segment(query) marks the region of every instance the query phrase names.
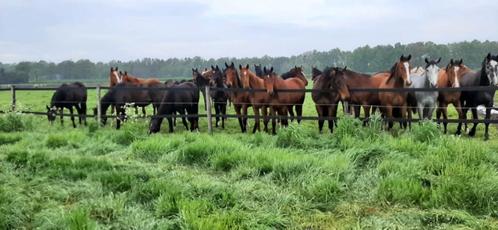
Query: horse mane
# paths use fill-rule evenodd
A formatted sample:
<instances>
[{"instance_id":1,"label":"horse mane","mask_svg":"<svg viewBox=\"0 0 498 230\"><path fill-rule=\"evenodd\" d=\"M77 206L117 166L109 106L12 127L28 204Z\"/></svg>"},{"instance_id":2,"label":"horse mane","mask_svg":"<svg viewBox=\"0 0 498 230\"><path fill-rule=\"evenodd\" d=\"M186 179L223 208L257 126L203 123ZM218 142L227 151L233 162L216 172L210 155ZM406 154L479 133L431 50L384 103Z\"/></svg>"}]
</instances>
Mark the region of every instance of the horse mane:
<instances>
[{"instance_id":1,"label":"horse mane","mask_svg":"<svg viewBox=\"0 0 498 230\"><path fill-rule=\"evenodd\" d=\"M388 78L386 82L388 82L392 80L398 73L397 68L397 66L399 62L395 62L395 63L391 68L389 72L390 73Z\"/></svg>"},{"instance_id":2,"label":"horse mane","mask_svg":"<svg viewBox=\"0 0 498 230\"><path fill-rule=\"evenodd\" d=\"M345 74L351 76L349 75L354 75L362 77L370 78L371 76L371 75L363 73L356 72L351 70L349 68L347 69L344 71L343 71Z\"/></svg>"},{"instance_id":3,"label":"horse mane","mask_svg":"<svg viewBox=\"0 0 498 230\"><path fill-rule=\"evenodd\" d=\"M293 68L287 72L282 74L280 77L284 79L292 78L295 74L295 70L296 72L295 68Z\"/></svg>"}]
</instances>

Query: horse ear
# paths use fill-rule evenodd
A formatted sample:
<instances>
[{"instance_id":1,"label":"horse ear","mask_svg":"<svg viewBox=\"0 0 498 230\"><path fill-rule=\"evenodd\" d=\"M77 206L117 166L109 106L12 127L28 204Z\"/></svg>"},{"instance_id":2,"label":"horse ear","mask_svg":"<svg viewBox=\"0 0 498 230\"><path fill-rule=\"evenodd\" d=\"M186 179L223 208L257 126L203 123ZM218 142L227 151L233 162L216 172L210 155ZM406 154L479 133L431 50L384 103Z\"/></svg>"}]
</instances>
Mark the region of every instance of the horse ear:
<instances>
[{"instance_id":1,"label":"horse ear","mask_svg":"<svg viewBox=\"0 0 498 230\"><path fill-rule=\"evenodd\" d=\"M402 56L401 54L400 61L404 61L405 58L403 54Z\"/></svg>"},{"instance_id":2,"label":"horse ear","mask_svg":"<svg viewBox=\"0 0 498 230\"><path fill-rule=\"evenodd\" d=\"M128 74L127 70L126 72L125 70L124 75L127 76Z\"/></svg>"},{"instance_id":3,"label":"horse ear","mask_svg":"<svg viewBox=\"0 0 498 230\"><path fill-rule=\"evenodd\" d=\"M195 73L197 71L193 68L192 67L192 72Z\"/></svg>"},{"instance_id":4,"label":"horse ear","mask_svg":"<svg viewBox=\"0 0 498 230\"><path fill-rule=\"evenodd\" d=\"M227 68L229 68L228 64L225 62L226 69Z\"/></svg>"},{"instance_id":5,"label":"horse ear","mask_svg":"<svg viewBox=\"0 0 498 230\"><path fill-rule=\"evenodd\" d=\"M241 71L242 67L241 64L239 64L239 68Z\"/></svg>"},{"instance_id":6,"label":"horse ear","mask_svg":"<svg viewBox=\"0 0 498 230\"><path fill-rule=\"evenodd\" d=\"M212 64L211 66L211 69L214 70L215 70L215 68Z\"/></svg>"},{"instance_id":7,"label":"horse ear","mask_svg":"<svg viewBox=\"0 0 498 230\"><path fill-rule=\"evenodd\" d=\"M274 67L273 69L273 65L270 69L270 73L273 73Z\"/></svg>"},{"instance_id":8,"label":"horse ear","mask_svg":"<svg viewBox=\"0 0 498 230\"><path fill-rule=\"evenodd\" d=\"M119 70L118 69L117 65L115 68L115 71Z\"/></svg>"},{"instance_id":9,"label":"horse ear","mask_svg":"<svg viewBox=\"0 0 498 230\"><path fill-rule=\"evenodd\" d=\"M490 53L488 53L486 58L488 61L492 59L492 54Z\"/></svg>"},{"instance_id":10,"label":"horse ear","mask_svg":"<svg viewBox=\"0 0 498 230\"><path fill-rule=\"evenodd\" d=\"M246 64L246 69L249 69L249 64Z\"/></svg>"},{"instance_id":11,"label":"horse ear","mask_svg":"<svg viewBox=\"0 0 498 230\"><path fill-rule=\"evenodd\" d=\"M450 59L450 65L453 65L454 64L454 60L452 59Z\"/></svg>"},{"instance_id":12,"label":"horse ear","mask_svg":"<svg viewBox=\"0 0 498 230\"><path fill-rule=\"evenodd\" d=\"M112 67L110 67L110 72L113 72L114 70L114 68Z\"/></svg>"},{"instance_id":13,"label":"horse ear","mask_svg":"<svg viewBox=\"0 0 498 230\"><path fill-rule=\"evenodd\" d=\"M440 56L436 62L436 64L439 64L441 62L441 58Z\"/></svg>"},{"instance_id":14,"label":"horse ear","mask_svg":"<svg viewBox=\"0 0 498 230\"><path fill-rule=\"evenodd\" d=\"M263 70L266 75L267 72L267 68L265 67L267 66L263 67Z\"/></svg>"},{"instance_id":15,"label":"horse ear","mask_svg":"<svg viewBox=\"0 0 498 230\"><path fill-rule=\"evenodd\" d=\"M346 71L347 70L347 66L346 65L343 69L343 71Z\"/></svg>"},{"instance_id":16,"label":"horse ear","mask_svg":"<svg viewBox=\"0 0 498 230\"><path fill-rule=\"evenodd\" d=\"M463 59L460 59L459 61L459 65L462 65L463 63Z\"/></svg>"},{"instance_id":17,"label":"horse ear","mask_svg":"<svg viewBox=\"0 0 498 230\"><path fill-rule=\"evenodd\" d=\"M424 60L426 64L429 64L429 62L428 58L425 58Z\"/></svg>"},{"instance_id":18,"label":"horse ear","mask_svg":"<svg viewBox=\"0 0 498 230\"><path fill-rule=\"evenodd\" d=\"M407 61L410 61L412 56L410 53L408 57L407 56Z\"/></svg>"},{"instance_id":19,"label":"horse ear","mask_svg":"<svg viewBox=\"0 0 498 230\"><path fill-rule=\"evenodd\" d=\"M216 70L219 71L219 67L220 66L216 65Z\"/></svg>"},{"instance_id":20,"label":"horse ear","mask_svg":"<svg viewBox=\"0 0 498 230\"><path fill-rule=\"evenodd\" d=\"M234 68L235 67L234 62L231 62L231 63L230 67Z\"/></svg>"}]
</instances>

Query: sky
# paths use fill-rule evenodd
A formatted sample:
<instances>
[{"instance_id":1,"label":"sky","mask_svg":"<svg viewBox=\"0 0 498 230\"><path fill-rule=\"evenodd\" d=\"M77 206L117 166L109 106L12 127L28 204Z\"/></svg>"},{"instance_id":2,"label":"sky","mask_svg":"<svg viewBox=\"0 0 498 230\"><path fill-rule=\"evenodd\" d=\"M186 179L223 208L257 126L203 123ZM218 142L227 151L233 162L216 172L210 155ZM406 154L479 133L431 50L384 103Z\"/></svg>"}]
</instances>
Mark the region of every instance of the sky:
<instances>
[{"instance_id":1,"label":"sky","mask_svg":"<svg viewBox=\"0 0 498 230\"><path fill-rule=\"evenodd\" d=\"M425 0L409 1L393 0L344 1L308 0L304 1L286 0L100 0L0 0L0 62L7 63L43 60L57 62L65 60L89 59L93 61L132 60L148 57L155 58L190 57L199 56L205 58L235 57L290 56L313 50L324 51L336 48L347 50L366 45L370 46L423 41L432 41L438 43L448 43L469 40L498 40L498 1L490 0Z\"/></svg>"}]
</instances>

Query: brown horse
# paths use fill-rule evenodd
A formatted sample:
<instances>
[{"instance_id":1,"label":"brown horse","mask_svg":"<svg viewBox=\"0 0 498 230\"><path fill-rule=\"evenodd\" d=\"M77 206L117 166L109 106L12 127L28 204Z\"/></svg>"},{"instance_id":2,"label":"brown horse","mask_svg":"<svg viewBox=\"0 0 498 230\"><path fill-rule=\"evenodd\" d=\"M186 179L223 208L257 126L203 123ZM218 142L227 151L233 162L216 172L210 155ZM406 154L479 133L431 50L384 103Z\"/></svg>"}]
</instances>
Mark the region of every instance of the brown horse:
<instances>
[{"instance_id":1,"label":"brown horse","mask_svg":"<svg viewBox=\"0 0 498 230\"><path fill-rule=\"evenodd\" d=\"M281 75L280 78L284 80L289 80L295 78L301 80L304 84L305 88L308 84L308 82L304 73L303 68L304 67L299 67L295 66L295 67L288 71L288 72ZM301 121L303 102L305 101L302 102L298 99L296 99L295 103L292 103L288 104L288 108L287 110L290 115L290 118L292 122L294 119L294 108L297 116L297 120L299 124ZM297 95L295 97L299 98ZM294 81L293 79L291 82ZM294 93L289 93L292 94Z\"/></svg>"},{"instance_id":2,"label":"brown horse","mask_svg":"<svg viewBox=\"0 0 498 230\"><path fill-rule=\"evenodd\" d=\"M118 73L118 67L112 67L110 68L109 79L109 87L112 87L119 83L123 82L123 78L119 71Z\"/></svg>"},{"instance_id":3,"label":"brown horse","mask_svg":"<svg viewBox=\"0 0 498 230\"><path fill-rule=\"evenodd\" d=\"M410 77L410 63L411 55L405 58L403 54L399 60L394 64L389 73L381 73L380 75L388 76L379 86L380 89L393 88L405 88L405 86L410 86L412 83ZM386 91L384 92L379 92L379 99L381 107L381 111L383 111L384 115L388 119L393 119L393 108L399 108L401 115L401 119L406 119L407 113L407 92L396 92ZM388 129L391 129L393 125L393 120L388 120ZM402 124L403 128L407 128L407 122L403 121Z\"/></svg>"},{"instance_id":4,"label":"brown horse","mask_svg":"<svg viewBox=\"0 0 498 230\"><path fill-rule=\"evenodd\" d=\"M350 93L346 83L346 78L345 76L346 68L333 68L329 67L323 70L323 74L320 70L320 76L315 76L314 81L313 89L317 91L312 91L312 98L315 104L319 119L318 121L320 134L322 131L325 120L328 120L329 128L331 133L333 132L335 119L337 114L337 109L339 101L348 101L350 97Z\"/></svg>"},{"instance_id":5,"label":"brown horse","mask_svg":"<svg viewBox=\"0 0 498 230\"><path fill-rule=\"evenodd\" d=\"M268 123L269 121L267 116L268 112L269 105L271 98L267 92L263 91L255 91L249 93L249 99L251 104L253 108L255 119L255 123L253 129L254 134L256 130L260 131L260 109L263 116L264 122L264 130L268 133ZM249 65L243 66L239 65L239 69L242 82L243 89L265 90L265 84L264 80L258 77L250 70Z\"/></svg>"},{"instance_id":6,"label":"brown horse","mask_svg":"<svg viewBox=\"0 0 498 230\"><path fill-rule=\"evenodd\" d=\"M471 70L463 64L463 60L455 61L451 58L450 62L445 69L441 70L439 73L437 85L438 88L450 88L448 87L459 88L460 86L460 77ZM441 114L445 120L448 119L447 110L448 105L451 104L455 107L459 117L459 119L463 119L464 115L462 111L460 98L461 96L461 92L439 92L438 99L438 108L436 114L436 118L440 120ZM447 126L448 122L443 121L444 133L447 133ZM458 136L461 133L457 133Z\"/></svg>"},{"instance_id":7,"label":"brown horse","mask_svg":"<svg viewBox=\"0 0 498 230\"><path fill-rule=\"evenodd\" d=\"M147 86L151 86L155 85L162 84L159 79L153 78L147 78L149 79L142 78L135 76L129 75L128 72L125 71L123 77L123 81L126 82L137 85Z\"/></svg>"},{"instance_id":8,"label":"brown horse","mask_svg":"<svg viewBox=\"0 0 498 230\"><path fill-rule=\"evenodd\" d=\"M312 80L314 83L317 79L317 77L318 77L322 74L322 70L321 72L317 67L313 66L315 67L312 67Z\"/></svg>"},{"instance_id":9,"label":"brown horse","mask_svg":"<svg viewBox=\"0 0 498 230\"><path fill-rule=\"evenodd\" d=\"M243 133L247 131L247 109L251 106L248 92L238 91L236 90L243 88L243 86L238 73L233 62L232 61L231 66L225 63L226 69L224 69L225 81L226 87L235 90L229 92L229 96L234 106L235 111L237 115L240 127Z\"/></svg>"},{"instance_id":10,"label":"brown horse","mask_svg":"<svg viewBox=\"0 0 498 230\"><path fill-rule=\"evenodd\" d=\"M295 72L296 76L292 76L287 79L282 78L273 72L273 67L267 70L265 66L264 71L265 75L264 80L264 86L267 92L271 97L270 105L271 105L272 124L272 133L275 134L276 120L273 113L277 112L279 116L285 117L280 119L283 126L288 126L286 117L287 115L288 109L292 109L292 106L296 106L297 115L298 122L300 122L302 114L302 106L304 102L305 98L305 89L307 81L303 73L301 68L294 68L299 72ZM278 92L278 90L303 90L302 92L298 91L294 92Z\"/></svg>"}]
</instances>

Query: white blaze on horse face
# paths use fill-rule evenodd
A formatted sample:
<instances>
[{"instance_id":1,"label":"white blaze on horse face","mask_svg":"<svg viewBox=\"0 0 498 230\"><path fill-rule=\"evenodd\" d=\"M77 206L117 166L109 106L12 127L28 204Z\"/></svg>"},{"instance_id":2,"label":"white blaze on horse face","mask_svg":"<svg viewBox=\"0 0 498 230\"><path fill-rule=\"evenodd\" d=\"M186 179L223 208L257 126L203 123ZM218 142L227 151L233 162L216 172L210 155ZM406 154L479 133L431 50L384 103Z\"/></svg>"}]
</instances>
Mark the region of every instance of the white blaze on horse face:
<instances>
[{"instance_id":1,"label":"white blaze on horse face","mask_svg":"<svg viewBox=\"0 0 498 230\"><path fill-rule=\"evenodd\" d=\"M498 69L497 68L498 62L494 60L491 60L489 64L491 68L491 73L488 74L492 76L491 77L490 81L493 85L497 85L498 83L498 72L497 74Z\"/></svg>"},{"instance_id":2,"label":"white blaze on horse face","mask_svg":"<svg viewBox=\"0 0 498 230\"><path fill-rule=\"evenodd\" d=\"M122 81L122 77L120 76L119 75L117 71L114 71L113 74L116 79L117 83L121 83Z\"/></svg>"},{"instance_id":3,"label":"white blaze on horse face","mask_svg":"<svg viewBox=\"0 0 498 230\"><path fill-rule=\"evenodd\" d=\"M430 65L425 72L426 76L429 80L432 86L436 87L437 85L437 83L439 71L440 70L438 66L436 65Z\"/></svg>"},{"instance_id":4,"label":"white blaze on horse face","mask_svg":"<svg viewBox=\"0 0 498 230\"><path fill-rule=\"evenodd\" d=\"M457 88L460 87L459 80L458 72L460 68L461 67L457 66L455 67L454 68L454 73L455 81L453 87Z\"/></svg>"},{"instance_id":5,"label":"white blaze on horse face","mask_svg":"<svg viewBox=\"0 0 498 230\"><path fill-rule=\"evenodd\" d=\"M409 62L403 62L403 64L405 68L407 78L407 82L409 86L411 83L410 75L410 71Z\"/></svg>"}]
</instances>

